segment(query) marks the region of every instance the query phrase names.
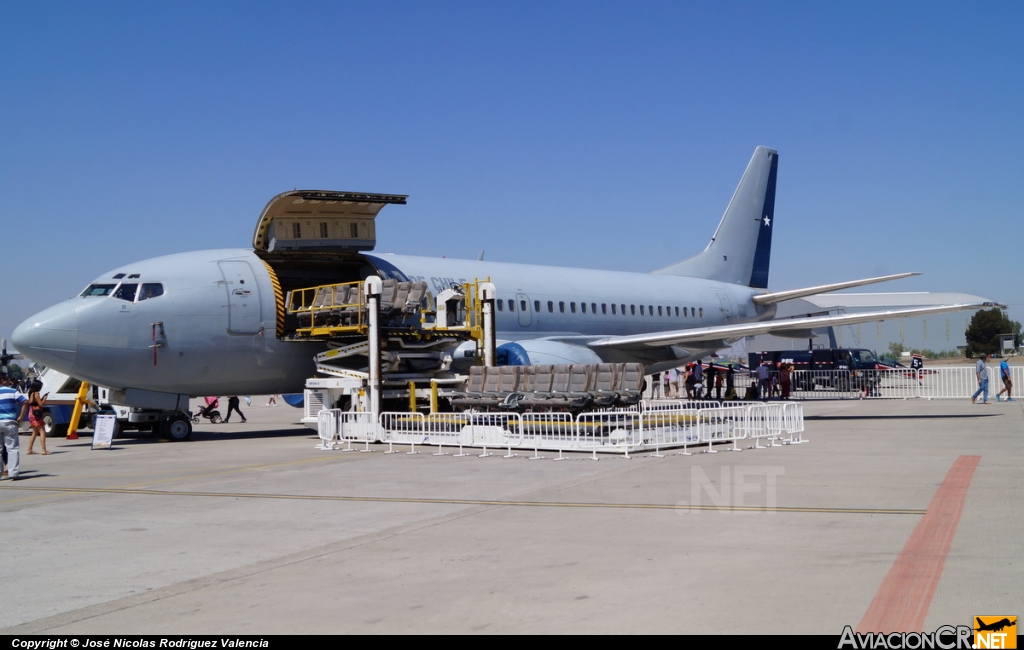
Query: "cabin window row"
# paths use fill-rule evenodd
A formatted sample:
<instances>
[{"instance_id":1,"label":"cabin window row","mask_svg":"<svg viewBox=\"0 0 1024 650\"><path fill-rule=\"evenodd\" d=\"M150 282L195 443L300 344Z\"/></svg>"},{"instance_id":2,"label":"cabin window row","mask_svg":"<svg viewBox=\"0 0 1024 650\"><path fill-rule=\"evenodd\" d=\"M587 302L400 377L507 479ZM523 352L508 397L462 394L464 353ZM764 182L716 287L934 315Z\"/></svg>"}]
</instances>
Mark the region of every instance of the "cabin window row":
<instances>
[{"instance_id":1,"label":"cabin window row","mask_svg":"<svg viewBox=\"0 0 1024 650\"><path fill-rule=\"evenodd\" d=\"M575 302L557 301L557 309L559 313L566 313L567 309L569 313L596 314L609 315L652 316L665 317L704 318L704 308L654 305L619 304ZM512 312L529 310L527 300L497 299L496 304L498 312L508 311ZM555 301L546 301L547 313L555 313L556 306ZM533 300L533 312L542 313L541 300Z\"/></svg>"}]
</instances>

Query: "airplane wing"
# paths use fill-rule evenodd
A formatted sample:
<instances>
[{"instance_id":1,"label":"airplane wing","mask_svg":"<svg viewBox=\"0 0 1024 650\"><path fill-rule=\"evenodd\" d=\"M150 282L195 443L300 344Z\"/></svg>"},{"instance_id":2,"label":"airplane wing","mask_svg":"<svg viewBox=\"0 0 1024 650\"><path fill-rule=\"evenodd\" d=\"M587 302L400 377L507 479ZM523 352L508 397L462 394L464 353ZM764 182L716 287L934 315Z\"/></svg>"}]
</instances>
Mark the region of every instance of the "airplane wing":
<instances>
[{"instance_id":1,"label":"airplane wing","mask_svg":"<svg viewBox=\"0 0 1024 650\"><path fill-rule=\"evenodd\" d=\"M982 303L967 303L860 313L771 320L767 321L623 336L607 337L589 341L589 347L599 347L629 349L675 345L686 347L723 347L722 342L734 341L747 336L766 334L779 334L791 336L795 333L807 332L815 328L881 321L896 318L923 316L959 311L974 310L993 307L995 303L986 302Z\"/></svg>"},{"instance_id":2,"label":"airplane wing","mask_svg":"<svg viewBox=\"0 0 1024 650\"><path fill-rule=\"evenodd\" d=\"M777 292L767 292L763 294L753 296L752 300L755 304L762 305L775 303L851 288L915 276L921 274L916 272L906 272L897 274L811 287Z\"/></svg>"}]
</instances>

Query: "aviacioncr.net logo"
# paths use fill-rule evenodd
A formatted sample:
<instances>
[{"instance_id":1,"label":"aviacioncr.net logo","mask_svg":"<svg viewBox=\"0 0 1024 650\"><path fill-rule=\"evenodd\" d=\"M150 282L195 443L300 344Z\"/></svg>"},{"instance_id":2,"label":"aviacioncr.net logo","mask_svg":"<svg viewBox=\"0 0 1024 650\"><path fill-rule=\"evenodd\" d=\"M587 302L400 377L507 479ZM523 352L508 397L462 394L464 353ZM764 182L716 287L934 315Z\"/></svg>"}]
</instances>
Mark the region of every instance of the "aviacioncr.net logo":
<instances>
[{"instance_id":1,"label":"aviacioncr.net logo","mask_svg":"<svg viewBox=\"0 0 1024 650\"><path fill-rule=\"evenodd\" d=\"M844 627L838 647L839 649L850 648L857 650L876 650L880 649L903 650L930 650L934 649L945 650L968 650L972 648L972 628L968 626L957 626L945 625L938 628L933 632L897 632L885 633L877 632L855 633L851 626Z\"/></svg>"},{"instance_id":2,"label":"aviacioncr.net logo","mask_svg":"<svg viewBox=\"0 0 1024 650\"><path fill-rule=\"evenodd\" d=\"M973 648L977 650L1002 649L1017 649L1017 616L976 616L974 629L975 637Z\"/></svg>"}]
</instances>

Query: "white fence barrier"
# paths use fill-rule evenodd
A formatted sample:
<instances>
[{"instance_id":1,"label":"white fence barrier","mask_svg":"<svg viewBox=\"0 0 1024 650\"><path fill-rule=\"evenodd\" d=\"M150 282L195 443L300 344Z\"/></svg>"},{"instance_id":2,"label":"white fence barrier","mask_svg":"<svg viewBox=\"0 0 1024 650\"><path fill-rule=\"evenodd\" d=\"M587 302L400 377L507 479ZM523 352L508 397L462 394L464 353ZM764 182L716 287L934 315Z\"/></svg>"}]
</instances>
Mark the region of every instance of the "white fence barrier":
<instances>
[{"instance_id":1,"label":"white fence barrier","mask_svg":"<svg viewBox=\"0 0 1024 650\"><path fill-rule=\"evenodd\" d=\"M788 436L782 440L784 444L800 444L807 441L803 439L804 423L803 404L792 402L787 402L783 404L783 430Z\"/></svg>"},{"instance_id":2,"label":"white fence barrier","mask_svg":"<svg viewBox=\"0 0 1024 650\"><path fill-rule=\"evenodd\" d=\"M509 457L517 450L530 450L537 459L541 450L568 452L613 453L628 456L636 451L674 448L705 445L710 452L720 443L731 443L733 449L739 450L738 441L754 438L759 448L762 438L776 443L797 441L795 436L803 431L803 405L783 402L765 403L733 403L671 401L666 400L649 407L645 405L635 408L589 412L576 415L567 412L509 413L448 413L384 412L376 419L369 413L324 409L318 415L319 449L336 449L340 443L365 443L368 451L370 442L386 442L392 452L394 445L409 445L412 454L416 445L483 448L485 456L488 449L506 448Z\"/></svg>"},{"instance_id":3,"label":"white fence barrier","mask_svg":"<svg viewBox=\"0 0 1024 650\"><path fill-rule=\"evenodd\" d=\"M566 412L486 413L382 413L377 419L370 413L321 409L316 415L320 449L336 449L340 443L362 443L381 442L396 444L481 448L486 449L506 448L510 457L514 450L531 450L538 459L540 450L591 452L601 452L628 455L637 451L682 448L681 454L698 445L709 452L725 444L738 451L742 442L755 449L804 442L803 398L858 399L968 399L979 387L973 366L847 372L827 371L800 371L793 373L791 399L753 402L673 399L646 400L634 407L574 414ZM993 402L1003 386L998 365L988 366L989 400ZM1014 365L1011 369L1012 383L1019 388L1024 385L1024 367ZM737 374L736 387L741 395L754 380Z\"/></svg>"},{"instance_id":4,"label":"white fence barrier","mask_svg":"<svg viewBox=\"0 0 1024 650\"><path fill-rule=\"evenodd\" d=\"M960 366L945 366L919 369L903 368L879 370L837 371L796 371L792 373L789 399L969 399L979 387L974 367ZM998 363L987 367L990 399L1003 388ZM757 388L757 380L746 375L736 374L735 380L737 395L747 395L749 387ZM778 373L773 371L768 399L781 399L782 388ZM1019 387L1024 379L1024 366L1010 366L1013 386ZM765 399L765 395L758 394L755 399Z\"/></svg>"},{"instance_id":5,"label":"white fence barrier","mask_svg":"<svg viewBox=\"0 0 1024 650\"><path fill-rule=\"evenodd\" d=\"M594 453L598 451L627 453L642 444L640 421L638 411L598 411L596 412L582 413L576 417L575 425L576 435L576 448Z\"/></svg>"},{"instance_id":6,"label":"white fence barrier","mask_svg":"<svg viewBox=\"0 0 1024 650\"><path fill-rule=\"evenodd\" d=\"M459 413L439 413L426 415L418 412L386 412L381 414L379 421L382 435L381 441L397 444L428 444L456 446L460 443L460 436L467 423L466 417Z\"/></svg>"},{"instance_id":7,"label":"white fence barrier","mask_svg":"<svg viewBox=\"0 0 1024 650\"><path fill-rule=\"evenodd\" d=\"M331 450L336 448L336 442L338 438L338 422L341 411L336 409L323 409L317 413L318 426L317 427L318 435L321 441L315 448L322 450Z\"/></svg>"},{"instance_id":8,"label":"white fence barrier","mask_svg":"<svg viewBox=\"0 0 1024 650\"><path fill-rule=\"evenodd\" d=\"M738 441L745 439L748 434L748 423L750 409L756 407L742 404L736 405L731 404L727 406L710 408L704 408L699 411L698 422L699 442L707 445L705 453L717 453L713 447L714 443L731 442L730 450L739 451Z\"/></svg>"},{"instance_id":9,"label":"white fence barrier","mask_svg":"<svg viewBox=\"0 0 1024 650\"><path fill-rule=\"evenodd\" d=\"M646 444L654 447L657 452L664 448L683 447L699 442L698 415L699 410L678 408L672 409L659 408L652 410L645 410L640 416L640 427L642 431L643 440Z\"/></svg>"},{"instance_id":10,"label":"white fence barrier","mask_svg":"<svg viewBox=\"0 0 1024 650\"><path fill-rule=\"evenodd\" d=\"M379 441L381 437L377 418L370 412L340 412L338 418L338 439L348 443L347 449L351 450L351 442L361 442L365 444L364 451L369 451L369 443Z\"/></svg>"},{"instance_id":11,"label":"white fence barrier","mask_svg":"<svg viewBox=\"0 0 1024 650\"><path fill-rule=\"evenodd\" d=\"M567 449L571 449L575 439L575 419L571 413L563 412L530 412L522 414L521 423L523 437L522 444L524 449L534 450L534 458L540 458L539 451L543 449L563 451Z\"/></svg>"}]
</instances>

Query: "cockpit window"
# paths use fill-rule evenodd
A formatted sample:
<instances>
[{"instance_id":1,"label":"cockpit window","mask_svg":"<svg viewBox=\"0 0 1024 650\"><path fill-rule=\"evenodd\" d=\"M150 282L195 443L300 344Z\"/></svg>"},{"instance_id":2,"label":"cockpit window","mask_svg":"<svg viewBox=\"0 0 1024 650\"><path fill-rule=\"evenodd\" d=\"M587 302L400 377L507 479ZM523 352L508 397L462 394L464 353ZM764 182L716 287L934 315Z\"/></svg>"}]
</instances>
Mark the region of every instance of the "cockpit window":
<instances>
[{"instance_id":1,"label":"cockpit window","mask_svg":"<svg viewBox=\"0 0 1024 650\"><path fill-rule=\"evenodd\" d=\"M122 283L118 288L114 294L114 297L129 302L134 302L138 284L134 283Z\"/></svg>"},{"instance_id":2,"label":"cockpit window","mask_svg":"<svg viewBox=\"0 0 1024 650\"><path fill-rule=\"evenodd\" d=\"M161 283L144 283L137 301L141 301L148 299L157 297L163 295L163 288Z\"/></svg>"},{"instance_id":3,"label":"cockpit window","mask_svg":"<svg viewBox=\"0 0 1024 650\"><path fill-rule=\"evenodd\" d=\"M80 294L83 297L106 296L110 295L117 285L115 284L92 284Z\"/></svg>"}]
</instances>

